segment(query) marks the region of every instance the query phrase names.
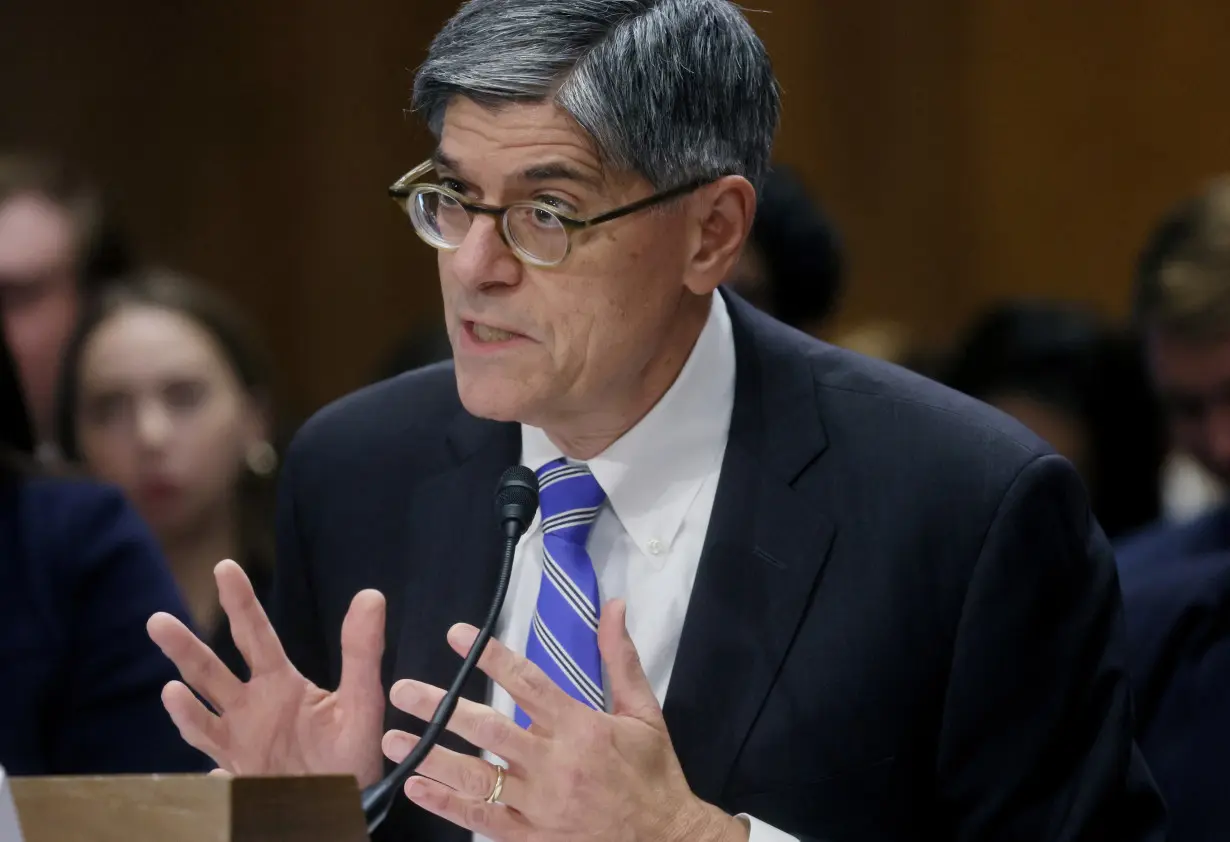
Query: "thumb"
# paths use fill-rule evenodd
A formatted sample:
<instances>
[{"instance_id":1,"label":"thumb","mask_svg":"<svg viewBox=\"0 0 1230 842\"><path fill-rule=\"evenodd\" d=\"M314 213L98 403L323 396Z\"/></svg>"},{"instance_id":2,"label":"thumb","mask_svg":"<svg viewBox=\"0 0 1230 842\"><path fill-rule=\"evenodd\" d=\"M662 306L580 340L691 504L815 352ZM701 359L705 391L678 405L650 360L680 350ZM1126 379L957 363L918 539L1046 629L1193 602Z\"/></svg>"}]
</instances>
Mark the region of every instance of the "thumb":
<instances>
[{"instance_id":1,"label":"thumb","mask_svg":"<svg viewBox=\"0 0 1230 842\"><path fill-rule=\"evenodd\" d=\"M661 710L650 683L643 670L637 650L627 631L626 622L626 603L622 600L611 600L603 609L599 622L598 642L602 659L607 668L612 711L616 715L629 716L659 727L665 728Z\"/></svg>"},{"instance_id":2,"label":"thumb","mask_svg":"<svg viewBox=\"0 0 1230 842\"><path fill-rule=\"evenodd\" d=\"M379 591L368 589L356 594L343 621L341 636L342 665L338 693L362 707L373 706L382 712L384 695L381 680L381 663L385 641L385 599Z\"/></svg>"}]
</instances>

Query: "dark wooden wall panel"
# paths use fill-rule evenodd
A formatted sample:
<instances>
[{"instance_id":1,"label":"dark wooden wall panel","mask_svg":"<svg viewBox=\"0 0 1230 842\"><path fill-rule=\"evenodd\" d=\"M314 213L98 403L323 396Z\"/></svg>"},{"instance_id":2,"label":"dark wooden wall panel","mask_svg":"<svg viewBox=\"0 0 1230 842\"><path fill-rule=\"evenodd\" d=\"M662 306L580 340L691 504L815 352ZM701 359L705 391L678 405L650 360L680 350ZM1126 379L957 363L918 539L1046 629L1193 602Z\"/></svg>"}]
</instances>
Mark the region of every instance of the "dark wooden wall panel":
<instances>
[{"instance_id":1,"label":"dark wooden wall panel","mask_svg":"<svg viewBox=\"0 0 1230 842\"><path fill-rule=\"evenodd\" d=\"M990 0L760 0L750 17L767 42L783 85L786 109L777 158L798 168L840 224L851 255L851 289L838 326L884 317L901 321L927 339L942 340L978 309L1003 294L1062 295L1122 313L1133 253L1158 211L1215 171L1230 169L1230 111L1222 103L1230 82L1230 3L1220 0L1093 2ZM298 0L294 3L186 3L161 0L8 0L0 10L0 146L48 146L85 164L113 189L121 212L148 255L200 275L232 292L260 321L281 365L286 396L304 412L365 381L385 351L414 323L439 311L434 258L383 195L388 183L426 155L430 141L415 119L404 114L412 73L433 33L456 5L452 0Z\"/></svg>"}]
</instances>

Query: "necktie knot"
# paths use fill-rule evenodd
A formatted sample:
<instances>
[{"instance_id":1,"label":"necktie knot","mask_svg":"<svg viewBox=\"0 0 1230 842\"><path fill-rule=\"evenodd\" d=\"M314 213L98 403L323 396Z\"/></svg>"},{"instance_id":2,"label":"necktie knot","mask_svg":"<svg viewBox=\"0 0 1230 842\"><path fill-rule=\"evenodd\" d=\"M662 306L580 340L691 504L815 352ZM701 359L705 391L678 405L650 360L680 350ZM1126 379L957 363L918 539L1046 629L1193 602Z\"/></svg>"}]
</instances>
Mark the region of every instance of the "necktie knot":
<instances>
[{"instance_id":1,"label":"necktie knot","mask_svg":"<svg viewBox=\"0 0 1230 842\"><path fill-rule=\"evenodd\" d=\"M544 465L538 472L540 505L542 514L542 529L544 536L550 535L574 544L584 545L594 522L606 498L605 493L587 466L569 463L562 458Z\"/></svg>"}]
</instances>

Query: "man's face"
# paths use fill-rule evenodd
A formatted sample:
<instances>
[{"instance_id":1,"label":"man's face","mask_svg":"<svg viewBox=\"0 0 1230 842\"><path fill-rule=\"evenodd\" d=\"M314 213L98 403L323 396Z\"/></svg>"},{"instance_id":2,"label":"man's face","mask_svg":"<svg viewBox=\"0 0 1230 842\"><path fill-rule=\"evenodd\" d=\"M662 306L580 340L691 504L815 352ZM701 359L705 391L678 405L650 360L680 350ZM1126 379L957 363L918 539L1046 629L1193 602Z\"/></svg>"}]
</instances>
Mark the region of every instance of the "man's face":
<instances>
[{"instance_id":1,"label":"man's face","mask_svg":"<svg viewBox=\"0 0 1230 842\"><path fill-rule=\"evenodd\" d=\"M520 421L544 427L614 411L656 386L665 370L672 379L700 329L688 333L688 326L708 309L707 294L718 282L694 271L704 236L693 193L671 208L641 211L571 235L571 252L561 265L545 268L523 265L500 237L499 218L477 214L460 248L438 253L443 302L461 399L471 414L494 419ZM589 218L654 193L644 178L610 172L601 165L589 138L564 111L551 104L512 105L493 111L459 97L446 110L436 169L441 183L485 205L502 206L521 200L540 200L575 218ZM709 273L727 271L729 262Z\"/></svg>"},{"instance_id":2,"label":"man's face","mask_svg":"<svg viewBox=\"0 0 1230 842\"><path fill-rule=\"evenodd\" d=\"M1156 387L1165 409L1175 444L1190 454L1223 481L1230 481L1230 339L1195 342L1165 335L1155 331L1148 336L1149 363Z\"/></svg>"},{"instance_id":3,"label":"man's face","mask_svg":"<svg viewBox=\"0 0 1230 842\"><path fill-rule=\"evenodd\" d=\"M0 315L4 320L5 331L21 376L28 406L39 438L46 439L50 436L56 386L63 350L77 318L78 300L75 269L75 234L71 217L65 210L38 195L21 193L0 205Z\"/></svg>"}]
</instances>

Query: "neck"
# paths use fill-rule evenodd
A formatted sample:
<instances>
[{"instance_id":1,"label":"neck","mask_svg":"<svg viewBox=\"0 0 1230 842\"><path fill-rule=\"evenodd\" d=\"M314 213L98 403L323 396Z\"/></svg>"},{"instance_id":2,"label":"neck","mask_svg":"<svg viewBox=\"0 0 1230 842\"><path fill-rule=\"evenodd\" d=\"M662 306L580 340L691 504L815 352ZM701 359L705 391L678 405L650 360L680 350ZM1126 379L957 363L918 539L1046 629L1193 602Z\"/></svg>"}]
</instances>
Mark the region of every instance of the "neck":
<instances>
[{"instance_id":1,"label":"neck","mask_svg":"<svg viewBox=\"0 0 1230 842\"><path fill-rule=\"evenodd\" d=\"M239 550L238 517L228 508L195 528L174 536L159 536L170 569L196 628L201 634L210 634L217 624L221 611L213 569L223 559L243 560L236 557Z\"/></svg>"},{"instance_id":2,"label":"neck","mask_svg":"<svg viewBox=\"0 0 1230 842\"><path fill-rule=\"evenodd\" d=\"M620 398L599 409L574 412L543 427L548 437L564 455L577 460L588 460L600 454L632 428L653 409L675 382L687 361L706 323L712 304L710 297L685 293L681 300L674 325L666 333L666 340L649 359L621 388L609 390Z\"/></svg>"}]
</instances>

